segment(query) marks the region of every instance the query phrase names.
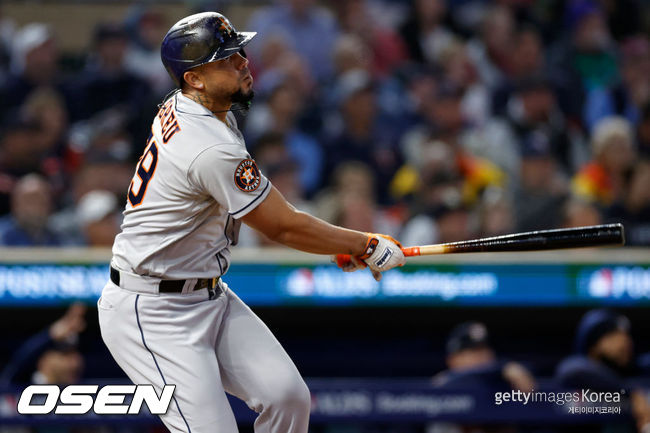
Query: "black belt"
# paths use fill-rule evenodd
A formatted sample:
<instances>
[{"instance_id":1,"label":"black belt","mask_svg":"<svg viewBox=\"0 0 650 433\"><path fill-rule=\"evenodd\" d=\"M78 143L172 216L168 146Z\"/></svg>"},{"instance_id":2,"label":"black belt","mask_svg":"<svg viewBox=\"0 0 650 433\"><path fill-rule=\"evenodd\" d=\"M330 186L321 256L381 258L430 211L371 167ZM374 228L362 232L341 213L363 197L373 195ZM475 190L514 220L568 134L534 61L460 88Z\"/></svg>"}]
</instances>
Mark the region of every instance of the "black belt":
<instances>
[{"instance_id":1,"label":"black belt","mask_svg":"<svg viewBox=\"0 0 650 433\"><path fill-rule=\"evenodd\" d=\"M182 293L182 292L187 280L160 280L158 289L160 293ZM219 284L220 277L214 277L216 278L202 279L198 279L192 290L193 291L200 290L206 288L210 290L215 290L219 294L221 290ZM120 285L120 272L111 266L110 269L110 278L113 283L119 287Z\"/></svg>"}]
</instances>

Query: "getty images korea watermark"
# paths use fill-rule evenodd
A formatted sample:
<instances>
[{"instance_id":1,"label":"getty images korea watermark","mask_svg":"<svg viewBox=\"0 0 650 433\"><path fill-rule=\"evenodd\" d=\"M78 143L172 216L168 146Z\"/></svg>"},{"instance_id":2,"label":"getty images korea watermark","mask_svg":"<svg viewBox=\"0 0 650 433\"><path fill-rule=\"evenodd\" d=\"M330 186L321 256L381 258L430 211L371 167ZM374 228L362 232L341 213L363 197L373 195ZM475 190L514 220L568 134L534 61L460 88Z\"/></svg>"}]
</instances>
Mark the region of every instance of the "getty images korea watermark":
<instances>
[{"instance_id":1,"label":"getty images korea watermark","mask_svg":"<svg viewBox=\"0 0 650 433\"><path fill-rule=\"evenodd\" d=\"M537 391L533 390L529 392L518 390L513 390L505 392L495 392L495 404L499 406L506 402L510 402L519 403L525 406L531 403L549 403L567 407L568 414L621 414L621 399L626 391L608 392L594 391L590 389L583 389L578 391L568 392Z\"/></svg>"},{"instance_id":2,"label":"getty images korea watermark","mask_svg":"<svg viewBox=\"0 0 650 433\"><path fill-rule=\"evenodd\" d=\"M136 415L140 413L143 403L146 403L150 413L154 415L161 415L167 413L176 385L165 385L159 396L152 385L142 384L144 385L106 385L100 388L99 385L69 385L62 388L56 385L32 385L23 390L17 406L18 413L25 415L44 415L52 413L59 415L83 415L92 410L97 415Z\"/></svg>"}]
</instances>

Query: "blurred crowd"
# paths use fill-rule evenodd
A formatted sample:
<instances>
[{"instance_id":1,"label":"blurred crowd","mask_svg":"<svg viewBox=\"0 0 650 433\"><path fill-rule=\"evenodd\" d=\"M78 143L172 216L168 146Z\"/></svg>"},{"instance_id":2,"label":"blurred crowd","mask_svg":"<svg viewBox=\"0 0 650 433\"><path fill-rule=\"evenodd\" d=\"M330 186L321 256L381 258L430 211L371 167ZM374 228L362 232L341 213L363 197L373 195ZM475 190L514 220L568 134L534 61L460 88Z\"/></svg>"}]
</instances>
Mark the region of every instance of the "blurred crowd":
<instances>
[{"instance_id":1,"label":"blurred crowd","mask_svg":"<svg viewBox=\"0 0 650 433\"><path fill-rule=\"evenodd\" d=\"M255 81L256 97L250 112L238 120L248 146L263 172L294 205L329 221L350 228L393 235L407 245L444 242L530 230L618 222L626 225L629 245L650 245L650 87L649 6L640 0L410 0L351 0L345 1L279 0L257 6L245 22L234 22L238 29L259 32L247 49ZM135 7L119 22L98 23L85 54L61 52L55 29L43 22L19 26L0 12L0 245L110 245L119 227L126 191L158 105L173 86L159 59L159 44L172 22L153 7ZM244 229L240 242L248 247L269 243L256 233Z\"/></svg>"}]
</instances>

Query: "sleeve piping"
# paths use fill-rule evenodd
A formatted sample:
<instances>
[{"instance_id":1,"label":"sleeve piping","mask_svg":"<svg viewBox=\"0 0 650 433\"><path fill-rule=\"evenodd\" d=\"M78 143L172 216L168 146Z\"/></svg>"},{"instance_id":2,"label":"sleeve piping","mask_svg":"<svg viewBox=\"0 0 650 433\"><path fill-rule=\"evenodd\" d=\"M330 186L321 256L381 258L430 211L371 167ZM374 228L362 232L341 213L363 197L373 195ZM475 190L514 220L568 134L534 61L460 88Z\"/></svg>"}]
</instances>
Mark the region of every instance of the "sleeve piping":
<instances>
[{"instance_id":1,"label":"sleeve piping","mask_svg":"<svg viewBox=\"0 0 650 433\"><path fill-rule=\"evenodd\" d=\"M267 182L265 187L259 195L254 198L245 206L238 210L234 212L228 212L233 218L238 219L244 216L255 208L259 203L251 208L249 207L261 198L266 197L266 196L270 190L271 183L267 178Z\"/></svg>"}]
</instances>

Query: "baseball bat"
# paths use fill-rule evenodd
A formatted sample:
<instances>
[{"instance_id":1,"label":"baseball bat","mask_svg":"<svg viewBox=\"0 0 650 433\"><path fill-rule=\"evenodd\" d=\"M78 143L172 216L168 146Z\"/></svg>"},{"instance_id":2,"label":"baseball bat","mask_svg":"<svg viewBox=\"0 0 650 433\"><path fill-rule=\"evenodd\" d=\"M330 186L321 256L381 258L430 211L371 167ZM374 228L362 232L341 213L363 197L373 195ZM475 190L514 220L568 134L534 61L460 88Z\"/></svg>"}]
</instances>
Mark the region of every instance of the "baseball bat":
<instances>
[{"instance_id":1,"label":"baseball bat","mask_svg":"<svg viewBox=\"0 0 650 433\"><path fill-rule=\"evenodd\" d=\"M457 242L430 245L406 247L401 249L406 257L426 255L485 252L533 251L613 245L623 245L625 240L624 235L624 229L622 223L610 224L560 229L544 230L491 237ZM350 255L337 255L337 262L340 266L350 260Z\"/></svg>"}]
</instances>

